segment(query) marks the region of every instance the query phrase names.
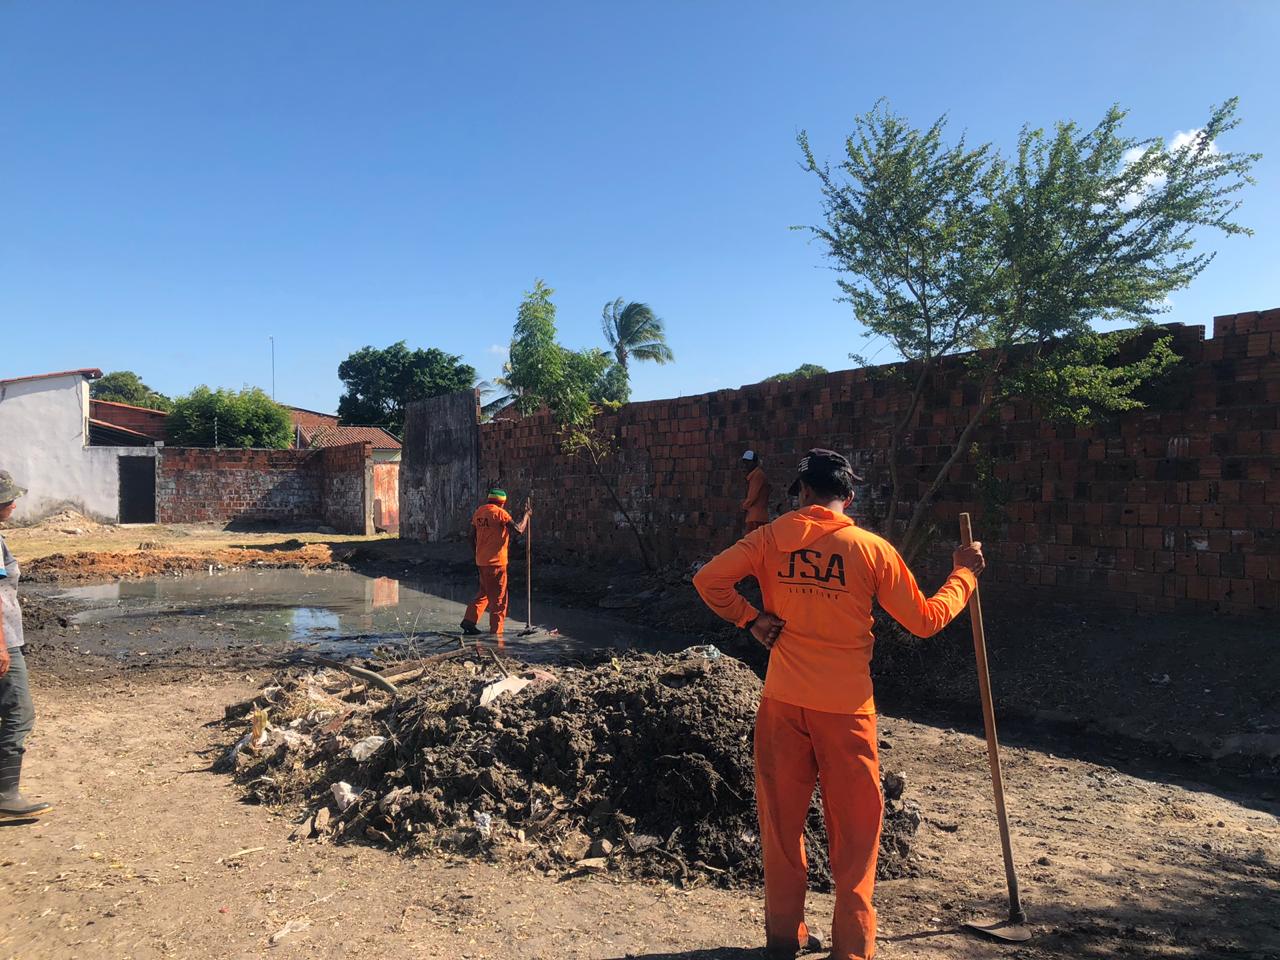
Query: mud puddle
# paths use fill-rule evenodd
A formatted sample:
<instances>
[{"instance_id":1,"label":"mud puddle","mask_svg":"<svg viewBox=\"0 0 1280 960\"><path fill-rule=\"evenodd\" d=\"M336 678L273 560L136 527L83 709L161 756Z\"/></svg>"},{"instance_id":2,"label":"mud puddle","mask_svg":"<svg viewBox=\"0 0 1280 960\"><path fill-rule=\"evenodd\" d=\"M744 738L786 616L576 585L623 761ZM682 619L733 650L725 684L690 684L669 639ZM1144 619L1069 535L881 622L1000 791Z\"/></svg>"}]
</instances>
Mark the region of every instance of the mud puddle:
<instances>
[{"instance_id":1,"label":"mud puddle","mask_svg":"<svg viewBox=\"0 0 1280 960\"><path fill-rule=\"evenodd\" d=\"M219 572L175 578L157 578L60 589L46 594L75 607L70 623L84 629L83 639L116 637L134 654L164 654L176 639L186 648L213 649L251 645L282 649L301 646L331 655L347 656L370 652L375 647L413 648L416 644L438 643L440 633L456 633L466 605L476 589L473 583L454 580L423 580L371 577L349 571L329 570L272 569ZM560 657L595 648L639 649L658 652L681 650L699 640L630 624L593 611L573 610L539 604L534 596L534 625L542 630L523 638L526 616L525 597L512 597L505 648L525 659Z\"/></svg>"}]
</instances>

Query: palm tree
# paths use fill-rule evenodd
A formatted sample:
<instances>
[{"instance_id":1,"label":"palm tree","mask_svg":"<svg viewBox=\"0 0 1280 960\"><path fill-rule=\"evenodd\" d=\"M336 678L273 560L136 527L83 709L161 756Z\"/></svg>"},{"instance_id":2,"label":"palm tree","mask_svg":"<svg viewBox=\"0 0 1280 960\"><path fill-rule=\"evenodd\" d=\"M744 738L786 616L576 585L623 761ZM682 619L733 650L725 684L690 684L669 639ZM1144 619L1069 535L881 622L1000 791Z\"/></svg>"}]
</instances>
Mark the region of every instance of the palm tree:
<instances>
[{"instance_id":1,"label":"palm tree","mask_svg":"<svg viewBox=\"0 0 1280 960\"><path fill-rule=\"evenodd\" d=\"M629 359L665 364L674 361L674 354L666 342L663 321L657 317L647 304L635 302L624 303L622 297L604 306L602 314L602 328L607 342L615 354L619 365L626 372Z\"/></svg>"}]
</instances>

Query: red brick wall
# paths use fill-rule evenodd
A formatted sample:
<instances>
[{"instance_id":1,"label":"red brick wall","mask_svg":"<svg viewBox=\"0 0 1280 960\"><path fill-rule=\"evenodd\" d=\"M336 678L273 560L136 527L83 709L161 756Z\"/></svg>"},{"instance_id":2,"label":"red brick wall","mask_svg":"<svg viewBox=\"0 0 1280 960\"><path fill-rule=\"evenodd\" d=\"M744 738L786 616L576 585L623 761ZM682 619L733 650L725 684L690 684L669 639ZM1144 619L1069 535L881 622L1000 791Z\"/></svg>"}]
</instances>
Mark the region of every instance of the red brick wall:
<instances>
[{"instance_id":1,"label":"red brick wall","mask_svg":"<svg viewBox=\"0 0 1280 960\"><path fill-rule=\"evenodd\" d=\"M91 418L143 433L156 440L163 441L167 440L166 413L108 401L91 400Z\"/></svg>"},{"instance_id":2,"label":"red brick wall","mask_svg":"<svg viewBox=\"0 0 1280 960\"><path fill-rule=\"evenodd\" d=\"M320 448L321 478L323 513L325 522L340 532L370 535L374 532L372 512L372 445L366 442L357 442L340 446Z\"/></svg>"},{"instance_id":3,"label":"red brick wall","mask_svg":"<svg viewBox=\"0 0 1280 960\"><path fill-rule=\"evenodd\" d=\"M247 520L293 522L318 522L323 514L319 451L295 450L165 448L160 451L157 481L157 518L160 523Z\"/></svg>"},{"instance_id":4,"label":"red brick wall","mask_svg":"<svg viewBox=\"0 0 1280 960\"><path fill-rule=\"evenodd\" d=\"M1203 327L1170 326L1183 361L1171 382L1150 394L1149 408L1084 428L1047 422L1027 403L1013 403L998 411L976 437L982 458L960 460L932 507L939 538L926 567L944 564L960 510L969 510L993 560L987 583L1065 599L1103 601L1138 610L1275 610L1280 599L1280 309L1214 318L1214 339L1205 340ZM854 502L857 519L876 528L886 511L888 426L908 401L903 390L875 369L840 372L806 381L757 385L686 398L632 404L600 418L601 427L619 438L621 453L605 468L617 479L624 504L647 524L660 559L689 561L731 544L742 528L739 504L745 488L739 457L748 446L761 452L773 484L772 511L778 513L797 458L810 446L830 446L851 456L867 474ZM537 502L539 535L592 558L634 552L630 531L586 464L560 455L552 424L543 416L481 426L480 481L504 483L516 503L531 491ZM977 396L956 365L929 384L929 402L899 462L909 487L920 487L946 457Z\"/></svg>"}]
</instances>

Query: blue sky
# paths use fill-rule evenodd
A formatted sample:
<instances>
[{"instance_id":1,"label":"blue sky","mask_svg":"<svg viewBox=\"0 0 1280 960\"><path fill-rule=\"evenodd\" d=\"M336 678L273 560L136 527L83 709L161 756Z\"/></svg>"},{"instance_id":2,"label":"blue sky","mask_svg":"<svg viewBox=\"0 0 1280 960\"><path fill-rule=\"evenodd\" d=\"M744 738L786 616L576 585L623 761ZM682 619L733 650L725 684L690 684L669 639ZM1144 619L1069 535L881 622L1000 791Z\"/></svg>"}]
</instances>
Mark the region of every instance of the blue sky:
<instances>
[{"instance_id":1,"label":"blue sky","mask_svg":"<svg viewBox=\"0 0 1280 960\"><path fill-rule=\"evenodd\" d=\"M0 0L0 377L83 366L137 370L155 389L178 394L197 384L271 387L269 336L276 338L276 397L299 406L333 410L340 390L335 367L353 349L401 340L460 353L484 375L497 373L521 295L540 276L556 289L561 338L569 346L600 345L600 307L615 296L649 301L667 322L678 363L635 371L639 400L737 386L807 362L847 368L850 350L869 352L816 246L788 226L816 221L817 185L799 169L795 133L806 127L818 154L835 157L854 117L882 96L920 125L949 112L953 130L1008 147L1023 122L1095 121L1112 101L1130 107L1132 133L1167 138L1201 124L1212 104L1239 94L1244 123L1222 146L1265 153L1242 213L1253 239L1210 239L1220 256L1193 287L1175 296L1170 320L1204 323L1214 314L1279 306L1280 108L1274 67L1280 5L1267 2L766 3L722 2L432 4L403 2L77 2Z\"/></svg>"}]
</instances>

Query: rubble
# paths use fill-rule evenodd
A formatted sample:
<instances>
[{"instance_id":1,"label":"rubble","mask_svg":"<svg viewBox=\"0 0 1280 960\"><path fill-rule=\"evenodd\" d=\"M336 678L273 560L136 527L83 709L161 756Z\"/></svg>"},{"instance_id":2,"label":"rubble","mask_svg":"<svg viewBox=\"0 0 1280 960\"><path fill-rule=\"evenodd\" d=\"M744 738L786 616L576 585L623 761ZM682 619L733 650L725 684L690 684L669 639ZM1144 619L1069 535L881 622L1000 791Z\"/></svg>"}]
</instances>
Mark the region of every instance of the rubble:
<instances>
[{"instance_id":1,"label":"rubble","mask_svg":"<svg viewBox=\"0 0 1280 960\"><path fill-rule=\"evenodd\" d=\"M331 669L276 676L258 697L270 720L260 732L243 729L260 711L232 711L233 746L225 760L251 799L298 812L297 837L330 835L339 842L359 839L404 849L521 862L552 873L598 872L732 887L760 882L761 867L754 800L751 735L761 682L741 661L696 647L677 655L602 655L598 662L535 670L482 659L431 662L400 686L398 698ZM900 774L885 775L886 812L878 873L881 878L913 874L911 843L922 819ZM815 804L806 827L812 879L820 889L830 886L822 819ZM507 686L502 696L480 705L483 692L518 675L538 682Z\"/></svg>"}]
</instances>

